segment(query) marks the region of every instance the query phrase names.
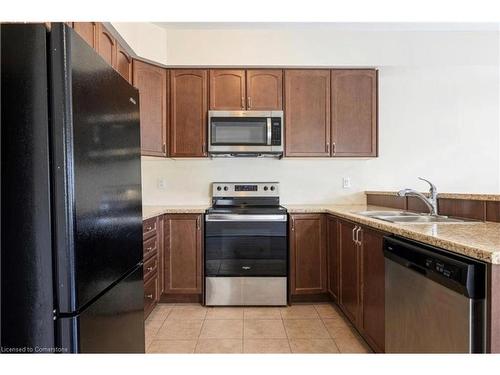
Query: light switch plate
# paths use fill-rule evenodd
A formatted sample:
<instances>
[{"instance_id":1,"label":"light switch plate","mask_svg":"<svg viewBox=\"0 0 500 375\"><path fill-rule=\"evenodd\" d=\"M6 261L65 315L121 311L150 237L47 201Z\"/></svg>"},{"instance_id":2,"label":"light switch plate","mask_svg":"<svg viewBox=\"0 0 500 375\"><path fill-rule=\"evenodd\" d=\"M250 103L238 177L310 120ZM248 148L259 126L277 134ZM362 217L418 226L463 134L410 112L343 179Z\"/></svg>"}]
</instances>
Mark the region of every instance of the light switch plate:
<instances>
[{"instance_id":1,"label":"light switch plate","mask_svg":"<svg viewBox=\"0 0 500 375\"><path fill-rule=\"evenodd\" d=\"M351 188L351 181L350 177L343 177L342 181L342 185L344 189L348 189Z\"/></svg>"},{"instance_id":2,"label":"light switch plate","mask_svg":"<svg viewBox=\"0 0 500 375\"><path fill-rule=\"evenodd\" d=\"M157 179L157 185L158 189L165 190L166 188L166 179L163 177L161 177Z\"/></svg>"}]
</instances>

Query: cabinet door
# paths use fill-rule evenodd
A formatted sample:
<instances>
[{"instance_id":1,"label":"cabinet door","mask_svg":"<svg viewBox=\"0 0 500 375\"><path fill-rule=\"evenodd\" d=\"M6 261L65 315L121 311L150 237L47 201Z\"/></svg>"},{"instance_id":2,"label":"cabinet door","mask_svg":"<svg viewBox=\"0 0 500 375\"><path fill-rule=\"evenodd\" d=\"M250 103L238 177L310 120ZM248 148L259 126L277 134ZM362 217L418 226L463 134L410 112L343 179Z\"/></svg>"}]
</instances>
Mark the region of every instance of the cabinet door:
<instances>
[{"instance_id":1,"label":"cabinet door","mask_svg":"<svg viewBox=\"0 0 500 375\"><path fill-rule=\"evenodd\" d=\"M210 109L215 110L246 110L245 99L246 92L245 83L245 70L217 70L210 70Z\"/></svg>"},{"instance_id":2,"label":"cabinet door","mask_svg":"<svg viewBox=\"0 0 500 375\"><path fill-rule=\"evenodd\" d=\"M327 216L327 249L328 271L328 291L330 295L334 300L338 301L339 293L339 257L338 244L337 223L337 219L331 216Z\"/></svg>"},{"instance_id":3,"label":"cabinet door","mask_svg":"<svg viewBox=\"0 0 500 375\"><path fill-rule=\"evenodd\" d=\"M115 67L116 63L116 41L114 37L106 30L102 23L98 23L97 28L96 49L100 56L110 65Z\"/></svg>"},{"instance_id":4,"label":"cabinet door","mask_svg":"<svg viewBox=\"0 0 500 375\"><path fill-rule=\"evenodd\" d=\"M73 29L89 44L92 48L96 48L97 25L97 23L95 22L74 22L73 25Z\"/></svg>"},{"instance_id":5,"label":"cabinet door","mask_svg":"<svg viewBox=\"0 0 500 375\"><path fill-rule=\"evenodd\" d=\"M377 156L377 72L373 70L332 70L331 75L332 86L331 99L332 133L332 148L334 156Z\"/></svg>"},{"instance_id":6,"label":"cabinet door","mask_svg":"<svg viewBox=\"0 0 500 375\"><path fill-rule=\"evenodd\" d=\"M359 255L358 247L353 240L353 232L356 226L348 221L338 220L339 226L338 232L339 236L340 264L340 305L347 316L354 324L358 324L360 307L360 294Z\"/></svg>"},{"instance_id":7,"label":"cabinet door","mask_svg":"<svg viewBox=\"0 0 500 375\"><path fill-rule=\"evenodd\" d=\"M330 70L285 70L285 156L330 156Z\"/></svg>"},{"instance_id":8,"label":"cabinet door","mask_svg":"<svg viewBox=\"0 0 500 375\"><path fill-rule=\"evenodd\" d=\"M170 156L175 157L189 157L206 156L207 101L208 92L207 85L207 70L171 70L170 79L170 98L171 106L170 111L171 115L170 126Z\"/></svg>"},{"instance_id":9,"label":"cabinet door","mask_svg":"<svg viewBox=\"0 0 500 375\"><path fill-rule=\"evenodd\" d=\"M362 288L361 292L362 308L362 329L367 339L371 341L372 347L375 347L377 351L384 352L385 346L385 282L383 244L383 234L374 230L363 228L360 234L362 245L362 259L361 263L362 275Z\"/></svg>"},{"instance_id":10,"label":"cabinet door","mask_svg":"<svg viewBox=\"0 0 500 375\"><path fill-rule=\"evenodd\" d=\"M282 110L282 74L283 76L282 70L268 69L266 70L261 69L257 70L246 70L247 96L246 102L248 110Z\"/></svg>"},{"instance_id":11,"label":"cabinet door","mask_svg":"<svg viewBox=\"0 0 500 375\"><path fill-rule=\"evenodd\" d=\"M132 83L132 59L131 57L120 44L117 44L116 61L116 69L122 77L126 79L130 83Z\"/></svg>"},{"instance_id":12,"label":"cabinet door","mask_svg":"<svg viewBox=\"0 0 500 375\"><path fill-rule=\"evenodd\" d=\"M166 146L167 134L167 71L160 67L137 60L133 60L133 84L139 90L140 98L140 116L141 138L141 149L142 155L157 156L167 156Z\"/></svg>"},{"instance_id":13,"label":"cabinet door","mask_svg":"<svg viewBox=\"0 0 500 375\"><path fill-rule=\"evenodd\" d=\"M326 240L325 219L324 215L318 214L298 214L291 215L290 226L290 243L291 295L325 293L327 289L327 271Z\"/></svg>"},{"instance_id":14,"label":"cabinet door","mask_svg":"<svg viewBox=\"0 0 500 375\"><path fill-rule=\"evenodd\" d=\"M164 294L200 294L202 290L202 215L192 214L174 214L172 215L165 215L164 230L165 241L164 246Z\"/></svg>"}]
</instances>

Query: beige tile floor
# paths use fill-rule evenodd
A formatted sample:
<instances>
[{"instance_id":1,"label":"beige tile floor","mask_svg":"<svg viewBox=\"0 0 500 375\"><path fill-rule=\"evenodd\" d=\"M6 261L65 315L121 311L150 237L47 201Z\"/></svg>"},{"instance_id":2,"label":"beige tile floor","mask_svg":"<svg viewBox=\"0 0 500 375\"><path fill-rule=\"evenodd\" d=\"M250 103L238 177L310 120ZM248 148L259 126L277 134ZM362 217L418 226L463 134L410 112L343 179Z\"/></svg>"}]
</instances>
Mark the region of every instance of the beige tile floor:
<instances>
[{"instance_id":1,"label":"beige tile floor","mask_svg":"<svg viewBox=\"0 0 500 375\"><path fill-rule=\"evenodd\" d=\"M206 307L196 304L159 304L145 322L146 353L370 353L371 351L364 341L351 326L340 311L333 304L303 304L286 307Z\"/></svg>"}]
</instances>

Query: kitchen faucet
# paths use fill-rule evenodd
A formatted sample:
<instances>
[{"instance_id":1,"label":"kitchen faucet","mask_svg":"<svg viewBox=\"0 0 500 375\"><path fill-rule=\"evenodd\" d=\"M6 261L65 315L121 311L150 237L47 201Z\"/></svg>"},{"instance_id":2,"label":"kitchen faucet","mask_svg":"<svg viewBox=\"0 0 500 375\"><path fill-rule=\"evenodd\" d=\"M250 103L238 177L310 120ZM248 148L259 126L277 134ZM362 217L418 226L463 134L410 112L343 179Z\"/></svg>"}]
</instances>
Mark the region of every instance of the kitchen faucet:
<instances>
[{"instance_id":1,"label":"kitchen faucet","mask_svg":"<svg viewBox=\"0 0 500 375\"><path fill-rule=\"evenodd\" d=\"M428 198L423 194L415 190L411 189L403 189L398 192L398 196L404 197L409 196L414 196L418 198L424 202L429 209L430 215L434 216L438 214L437 211L437 189L435 185L430 181L420 177L417 178L421 180L426 182L430 185L429 196Z\"/></svg>"}]
</instances>

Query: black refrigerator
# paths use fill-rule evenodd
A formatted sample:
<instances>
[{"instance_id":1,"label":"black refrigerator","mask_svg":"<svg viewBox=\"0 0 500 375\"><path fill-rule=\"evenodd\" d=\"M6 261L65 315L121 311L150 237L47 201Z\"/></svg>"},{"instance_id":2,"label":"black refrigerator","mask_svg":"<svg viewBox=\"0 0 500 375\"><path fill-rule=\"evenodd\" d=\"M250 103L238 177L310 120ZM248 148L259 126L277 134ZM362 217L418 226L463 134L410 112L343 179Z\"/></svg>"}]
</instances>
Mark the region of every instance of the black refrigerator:
<instances>
[{"instance_id":1,"label":"black refrigerator","mask_svg":"<svg viewBox=\"0 0 500 375\"><path fill-rule=\"evenodd\" d=\"M144 353L144 347L141 171L140 152L139 93L110 66L65 23L54 23L49 26L45 24L1 24L1 30L1 310L1 351L5 353L67 352L73 353Z\"/></svg>"}]
</instances>

